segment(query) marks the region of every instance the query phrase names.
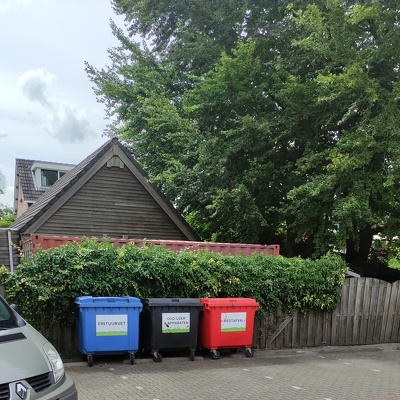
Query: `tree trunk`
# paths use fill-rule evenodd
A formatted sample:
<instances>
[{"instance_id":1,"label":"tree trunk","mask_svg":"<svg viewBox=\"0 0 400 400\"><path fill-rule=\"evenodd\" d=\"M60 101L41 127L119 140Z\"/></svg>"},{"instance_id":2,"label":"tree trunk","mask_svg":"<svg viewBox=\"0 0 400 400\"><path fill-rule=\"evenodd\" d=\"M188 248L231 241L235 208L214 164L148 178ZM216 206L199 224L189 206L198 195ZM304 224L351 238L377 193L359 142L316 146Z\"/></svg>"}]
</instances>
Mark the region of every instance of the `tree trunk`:
<instances>
[{"instance_id":1,"label":"tree trunk","mask_svg":"<svg viewBox=\"0 0 400 400\"><path fill-rule=\"evenodd\" d=\"M295 235L292 235L290 230L288 228L286 235L285 242L281 250L281 254L286 257L295 257L299 256L303 258L311 258L315 250L312 240L308 240L298 243L295 239Z\"/></svg>"},{"instance_id":2,"label":"tree trunk","mask_svg":"<svg viewBox=\"0 0 400 400\"><path fill-rule=\"evenodd\" d=\"M353 240L348 240L346 247L346 262L350 264L354 263L359 264L367 263L371 249L372 245L373 237L378 231L369 226L359 231L359 239L358 243Z\"/></svg>"}]
</instances>

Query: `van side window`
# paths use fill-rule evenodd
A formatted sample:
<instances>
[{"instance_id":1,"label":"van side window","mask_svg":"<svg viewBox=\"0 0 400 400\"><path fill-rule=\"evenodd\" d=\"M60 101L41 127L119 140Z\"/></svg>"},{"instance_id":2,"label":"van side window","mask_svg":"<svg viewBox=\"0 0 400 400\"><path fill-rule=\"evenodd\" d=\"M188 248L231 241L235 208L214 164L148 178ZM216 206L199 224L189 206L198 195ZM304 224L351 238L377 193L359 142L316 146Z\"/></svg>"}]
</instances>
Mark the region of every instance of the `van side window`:
<instances>
[{"instance_id":1,"label":"van side window","mask_svg":"<svg viewBox=\"0 0 400 400\"><path fill-rule=\"evenodd\" d=\"M3 302L1 298L0 299L0 329L7 329L16 327L16 322L14 317L11 313L10 310L7 305Z\"/></svg>"}]
</instances>

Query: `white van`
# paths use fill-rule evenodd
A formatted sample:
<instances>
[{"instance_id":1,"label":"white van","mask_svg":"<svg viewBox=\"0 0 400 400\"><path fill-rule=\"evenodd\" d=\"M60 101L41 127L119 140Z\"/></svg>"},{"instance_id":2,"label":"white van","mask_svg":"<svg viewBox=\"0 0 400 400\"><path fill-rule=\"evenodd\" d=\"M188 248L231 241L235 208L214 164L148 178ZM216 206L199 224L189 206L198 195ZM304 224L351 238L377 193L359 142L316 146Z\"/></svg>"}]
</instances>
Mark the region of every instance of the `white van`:
<instances>
[{"instance_id":1,"label":"white van","mask_svg":"<svg viewBox=\"0 0 400 400\"><path fill-rule=\"evenodd\" d=\"M65 373L63 363L56 349L37 331L33 327L23 320L19 314L0 296L0 400L35 400L39 399L46 400L77 400L78 396L73 379Z\"/></svg>"}]
</instances>

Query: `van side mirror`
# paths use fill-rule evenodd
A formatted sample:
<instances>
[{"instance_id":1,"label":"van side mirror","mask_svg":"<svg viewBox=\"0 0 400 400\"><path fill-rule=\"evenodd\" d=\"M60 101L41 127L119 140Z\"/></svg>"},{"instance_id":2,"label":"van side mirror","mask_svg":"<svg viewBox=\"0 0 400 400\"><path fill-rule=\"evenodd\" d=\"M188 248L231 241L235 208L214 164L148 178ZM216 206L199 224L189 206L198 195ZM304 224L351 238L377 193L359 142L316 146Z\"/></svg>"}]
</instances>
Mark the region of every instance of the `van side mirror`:
<instances>
[{"instance_id":1,"label":"van side mirror","mask_svg":"<svg viewBox=\"0 0 400 400\"><path fill-rule=\"evenodd\" d=\"M17 325L20 327L26 325L26 324L20 313L21 313L20 308L15 304L11 304L10 307L14 312L17 321Z\"/></svg>"},{"instance_id":2,"label":"van side mirror","mask_svg":"<svg viewBox=\"0 0 400 400\"><path fill-rule=\"evenodd\" d=\"M21 313L20 308L15 304L10 304L10 307L16 312L20 315Z\"/></svg>"}]
</instances>

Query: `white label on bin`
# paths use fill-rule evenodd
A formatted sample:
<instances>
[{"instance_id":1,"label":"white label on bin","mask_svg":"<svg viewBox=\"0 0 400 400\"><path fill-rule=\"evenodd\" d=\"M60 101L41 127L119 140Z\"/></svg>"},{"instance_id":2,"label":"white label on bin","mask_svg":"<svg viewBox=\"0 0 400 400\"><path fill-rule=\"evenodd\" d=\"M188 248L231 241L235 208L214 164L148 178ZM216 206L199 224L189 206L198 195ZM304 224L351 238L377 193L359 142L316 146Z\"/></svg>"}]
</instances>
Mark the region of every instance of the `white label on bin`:
<instances>
[{"instance_id":1,"label":"white label on bin","mask_svg":"<svg viewBox=\"0 0 400 400\"><path fill-rule=\"evenodd\" d=\"M96 336L126 336L128 333L128 325L127 323L128 317L125 313L124 315L96 315Z\"/></svg>"},{"instance_id":2,"label":"white label on bin","mask_svg":"<svg viewBox=\"0 0 400 400\"><path fill-rule=\"evenodd\" d=\"M235 332L246 331L246 312L231 312L227 313L221 313L221 332Z\"/></svg>"},{"instance_id":3,"label":"white label on bin","mask_svg":"<svg viewBox=\"0 0 400 400\"><path fill-rule=\"evenodd\" d=\"M186 333L190 332L190 313L162 313L162 333Z\"/></svg>"}]
</instances>

